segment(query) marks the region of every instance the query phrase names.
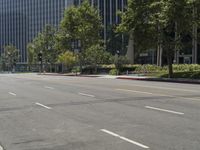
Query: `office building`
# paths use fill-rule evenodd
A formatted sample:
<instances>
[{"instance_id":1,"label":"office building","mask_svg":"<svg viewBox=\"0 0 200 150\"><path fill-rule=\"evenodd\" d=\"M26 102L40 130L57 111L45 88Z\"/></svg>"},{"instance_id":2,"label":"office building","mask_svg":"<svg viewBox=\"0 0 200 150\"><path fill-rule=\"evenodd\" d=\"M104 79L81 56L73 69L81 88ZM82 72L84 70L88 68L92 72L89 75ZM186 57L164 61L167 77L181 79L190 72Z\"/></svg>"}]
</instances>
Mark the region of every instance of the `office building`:
<instances>
[{"instance_id":1,"label":"office building","mask_svg":"<svg viewBox=\"0 0 200 150\"><path fill-rule=\"evenodd\" d=\"M98 9L99 11L99 13L102 19L102 23L104 26L104 28L101 34L103 37L106 44L107 50L114 54L117 51L119 51L124 54L126 51L126 47L128 39L122 35L118 35L117 37L113 27L115 27L115 25L119 24L121 20L119 14L119 12L121 12L125 11L126 8L128 3L128 0L89 0L91 5ZM74 0L74 5L80 5L83 0Z\"/></svg>"},{"instance_id":2,"label":"office building","mask_svg":"<svg viewBox=\"0 0 200 150\"><path fill-rule=\"evenodd\" d=\"M27 54L26 49L27 43L31 42L34 37L36 37L39 32L41 32L45 25L50 24L56 26L58 25L63 15L64 9L69 6L72 5L73 0L0 0L0 50L3 51L3 47L6 45L11 44L15 45L20 51L20 62L26 62L27 60Z\"/></svg>"},{"instance_id":3,"label":"office building","mask_svg":"<svg viewBox=\"0 0 200 150\"><path fill-rule=\"evenodd\" d=\"M32 41L37 35L38 33L42 31L45 25L49 24L54 26L58 26L63 16L64 10L69 7L73 5L77 5L81 4L82 0L0 0L0 53L2 53L4 45L12 44L16 46L20 51L20 62L25 63L27 62L27 52L26 48L28 43ZM118 13L118 11L123 11L123 10L127 4L127 0L90 0L91 5L97 8L102 18L102 22L104 25L104 30L102 34L106 43L111 36L110 29L113 24L119 24L120 20ZM113 48L113 52L117 48ZM122 36L120 42L123 38ZM110 45L115 45L114 43Z\"/></svg>"}]
</instances>

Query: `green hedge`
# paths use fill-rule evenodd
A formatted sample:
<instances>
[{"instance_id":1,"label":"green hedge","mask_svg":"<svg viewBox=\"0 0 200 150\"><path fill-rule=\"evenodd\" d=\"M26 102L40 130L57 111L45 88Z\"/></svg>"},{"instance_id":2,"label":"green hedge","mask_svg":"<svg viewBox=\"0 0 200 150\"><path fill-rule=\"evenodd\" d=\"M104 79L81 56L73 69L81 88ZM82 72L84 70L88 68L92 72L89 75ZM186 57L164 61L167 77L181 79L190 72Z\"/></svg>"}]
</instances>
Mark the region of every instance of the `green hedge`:
<instances>
[{"instance_id":1,"label":"green hedge","mask_svg":"<svg viewBox=\"0 0 200 150\"><path fill-rule=\"evenodd\" d=\"M195 71L200 71L200 65L196 64L182 64L178 65L173 65L174 72L175 71L186 71L190 72Z\"/></svg>"},{"instance_id":2,"label":"green hedge","mask_svg":"<svg viewBox=\"0 0 200 150\"><path fill-rule=\"evenodd\" d=\"M200 71L197 71L193 72L176 72L173 74L173 78L183 78L196 79L200 79ZM168 76L168 74L164 74L159 77L162 77L167 78Z\"/></svg>"},{"instance_id":3,"label":"green hedge","mask_svg":"<svg viewBox=\"0 0 200 150\"><path fill-rule=\"evenodd\" d=\"M181 64L177 65L173 65L173 68L174 72L189 72L200 71L200 65L196 64ZM137 72L167 72L168 68L167 66L161 67L154 65L140 65L134 70Z\"/></svg>"},{"instance_id":4,"label":"green hedge","mask_svg":"<svg viewBox=\"0 0 200 150\"><path fill-rule=\"evenodd\" d=\"M166 74L168 70L168 66L158 67L160 66L152 65L140 65L137 64L133 65L123 65L120 69L120 73L123 74L127 72L128 71L130 73L162 73ZM175 73L178 72L196 72L200 71L200 65L194 64L181 64L179 65L173 65L173 69ZM109 65L99 65L98 68L98 73L109 73L114 72L115 66L116 65L113 64ZM85 73L89 74L93 73L94 68L93 68L90 66L85 66L83 69L83 73ZM196 76L195 74L194 76Z\"/></svg>"},{"instance_id":5,"label":"green hedge","mask_svg":"<svg viewBox=\"0 0 200 150\"><path fill-rule=\"evenodd\" d=\"M109 75L117 75L118 72L117 69L112 69L109 71Z\"/></svg>"},{"instance_id":6,"label":"green hedge","mask_svg":"<svg viewBox=\"0 0 200 150\"><path fill-rule=\"evenodd\" d=\"M134 70L137 72L159 72L164 71L167 69L165 67L161 67L154 65L140 65Z\"/></svg>"}]
</instances>

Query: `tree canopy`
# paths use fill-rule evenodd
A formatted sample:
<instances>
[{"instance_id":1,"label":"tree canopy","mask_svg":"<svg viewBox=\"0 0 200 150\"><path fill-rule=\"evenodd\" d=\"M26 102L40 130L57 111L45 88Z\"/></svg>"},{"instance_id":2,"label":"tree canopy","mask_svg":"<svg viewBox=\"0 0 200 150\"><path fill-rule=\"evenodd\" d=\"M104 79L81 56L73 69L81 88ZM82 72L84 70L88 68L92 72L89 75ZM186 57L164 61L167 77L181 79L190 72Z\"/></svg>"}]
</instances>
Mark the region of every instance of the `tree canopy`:
<instances>
[{"instance_id":1,"label":"tree canopy","mask_svg":"<svg viewBox=\"0 0 200 150\"><path fill-rule=\"evenodd\" d=\"M4 51L1 57L2 59L2 63L7 64L10 69L14 68L15 67L17 62L19 61L20 57L20 53L18 49L13 45L11 44L12 45L7 45L4 47Z\"/></svg>"},{"instance_id":2,"label":"tree canopy","mask_svg":"<svg viewBox=\"0 0 200 150\"><path fill-rule=\"evenodd\" d=\"M96 43L101 39L100 34L100 32L102 28L101 18L100 17L97 9L91 6L88 0L86 0L79 6L73 6L68 9L65 10L64 17L60 25L60 34L58 35L61 42L64 41L68 41L69 46L71 46L71 42L76 41L76 40L80 42L81 50L83 51L92 45Z\"/></svg>"},{"instance_id":3,"label":"tree canopy","mask_svg":"<svg viewBox=\"0 0 200 150\"><path fill-rule=\"evenodd\" d=\"M77 49L79 52L78 56L80 63L80 68L82 71L82 66L85 62L84 63L85 57L85 53L86 49L87 49L93 45L98 44L101 40L100 31L101 33L102 25L101 19L100 17L97 9L91 6L88 0L86 0L79 6L73 6L68 9L66 9L64 13L64 17L61 22L59 31L57 35L57 47L63 51L70 49L73 50Z\"/></svg>"},{"instance_id":4,"label":"tree canopy","mask_svg":"<svg viewBox=\"0 0 200 150\"><path fill-rule=\"evenodd\" d=\"M199 1L197 0L140 0L142 1L134 0L128 0L128 7L126 12L122 13L122 23L118 27L117 32L127 32L134 35L133 36L135 40L134 46L139 50L151 49L153 46L155 49L157 44L162 44L162 47L167 56L169 68L169 73L171 78L173 72L172 69L172 63L173 57L175 52L181 50L183 43L183 38L187 35L192 34L192 25L195 23L199 23L199 13L196 14L196 18L194 19L192 11L195 6L199 11Z\"/></svg>"},{"instance_id":5,"label":"tree canopy","mask_svg":"<svg viewBox=\"0 0 200 150\"><path fill-rule=\"evenodd\" d=\"M55 36L56 30L53 26L49 25L46 25L43 31L40 33L38 35L33 41L33 42L28 44L27 46L28 50L28 59L30 64L31 60L33 62L36 60L37 56L40 52L43 54L43 61L46 63L55 63L57 59L58 54L59 50L58 52L55 48Z\"/></svg>"}]
</instances>

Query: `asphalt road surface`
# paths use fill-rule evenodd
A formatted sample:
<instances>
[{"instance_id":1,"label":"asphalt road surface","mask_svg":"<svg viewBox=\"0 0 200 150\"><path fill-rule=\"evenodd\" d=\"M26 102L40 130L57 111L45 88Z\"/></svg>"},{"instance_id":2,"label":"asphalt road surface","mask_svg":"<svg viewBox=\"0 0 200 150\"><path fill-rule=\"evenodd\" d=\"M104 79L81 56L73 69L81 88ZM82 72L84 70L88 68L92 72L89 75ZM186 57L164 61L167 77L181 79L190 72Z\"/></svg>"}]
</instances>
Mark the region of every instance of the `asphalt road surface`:
<instances>
[{"instance_id":1,"label":"asphalt road surface","mask_svg":"<svg viewBox=\"0 0 200 150\"><path fill-rule=\"evenodd\" d=\"M79 77L43 76L33 74L0 74L0 150L145 150L200 150L200 85L139 81L132 81L115 79L111 79Z\"/></svg>"}]
</instances>

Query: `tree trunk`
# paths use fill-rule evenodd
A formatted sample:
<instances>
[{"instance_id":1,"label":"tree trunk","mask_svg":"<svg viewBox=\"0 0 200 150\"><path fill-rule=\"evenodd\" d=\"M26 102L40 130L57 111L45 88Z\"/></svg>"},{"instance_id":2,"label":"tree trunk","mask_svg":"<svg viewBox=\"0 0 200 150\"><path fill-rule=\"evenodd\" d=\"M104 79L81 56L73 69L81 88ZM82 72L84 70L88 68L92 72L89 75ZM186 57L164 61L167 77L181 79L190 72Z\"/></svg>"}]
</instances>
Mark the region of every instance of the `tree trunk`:
<instances>
[{"instance_id":1,"label":"tree trunk","mask_svg":"<svg viewBox=\"0 0 200 150\"><path fill-rule=\"evenodd\" d=\"M162 64L162 55L163 51L162 38L161 39L162 35L161 37L162 33L159 23L158 25L158 31L159 33L157 47L157 66L160 66L161 68Z\"/></svg>"},{"instance_id":2,"label":"tree trunk","mask_svg":"<svg viewBox=\"0 0 200 150\"><path fill-rule=\"evenodd\" d=\"M95 62L94 67L94 74L97 74L98 70L98 64L99 63ZM97 61L97 58L96 59Z\"/></svg>"},{"instance_id":3,"label":"tree trunk","mask_svg":"<svg viewBox=\"0 0 200 150\"><path fill-rule=\"evenodd\" d=\"M134 52L135 54L134 50L135 52L134 47L134 36L132 31L129 36L129 40L127 54L126 55L129 60L131 64L134 64L135 60L134 61L135 56Z\"/></svg>"},{"instance_id":4,"label":"tree trunk","mask_svg":"<svg viewBox=\"0 0 200 150\"><path fill-rule=\"evenodd\" d=\"M157 66L161 66L160 67L162 66L162 52L163 54L162 44L160 43L158 43L157 50Z\"/></svg>"},{"instance_id":5,"label":"tree trunk","mask_svg":"<svg viewBox=\"0 0 200 150\"><path fill-rule=\"evenodd\" d=\"M80 63L79 61L80 65L80 73L81 75L83 70L82 67L82 59L81 55L79 59Z\"/></svg>"},{"instance_id":6,"label":"tree trunk","mask_svg":"<svg viewBox=\"0 0 200 150\"><path fill-rule=\"evenodd\" d=\"M173 70L172 61L172 57L170 53L170 52L169 50L167 55L168 65L168 78L173 78Z\"/></svg>"},{"instance_id":7,"label":"tree trunk","mask_svg":"<svg viewBox=\"0 0 200 150\"><path fill-rule=\"evenodd\" d=\"M193 32L192 36L193 34L192 39L192 62L193 64L197 64L197 48L198 50L197 45L197 36L198 38L197 34L198 34L197 30L198 28L196 23L194 23L193 26ZM195 19L197 15L197 9L194 5L193 10L193 18L195 21Z\"/></svg>"},{"instance_id":8,"label":"tree trunk","mask_svg":"<svg viewBox=\"0 0 200 150\"><path fill-rule=\"evenodd\" d=\"M178 32L178 25L176 21L175 24L175 45L174 58L174 62L173 60L174 64L179 64L179 55L178 44L180 37L180 36Z\"/></svg>"},{"instance_id":9,"label":"tree trunk","mask_svg":"<svg viewBox=\"0 0 200 150\"><path fill-rule=\"evenodd\" d=\"M97 72L98 68L96 64L95 67L95 72L93 73L97 74Z\"/></svg>"},{"instance_id":10,"label":"tree trunk","mask_svg":"<svg viewBox=\"0 0 200 150\"><path fill-rule=\"evenodd\" d=\"M83 72L83 67L81 61L80 62L80 74L84 73Z\"/></svg>"}]
</instances>

